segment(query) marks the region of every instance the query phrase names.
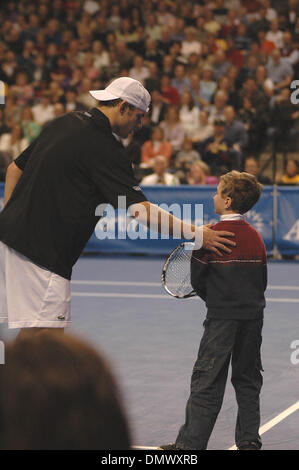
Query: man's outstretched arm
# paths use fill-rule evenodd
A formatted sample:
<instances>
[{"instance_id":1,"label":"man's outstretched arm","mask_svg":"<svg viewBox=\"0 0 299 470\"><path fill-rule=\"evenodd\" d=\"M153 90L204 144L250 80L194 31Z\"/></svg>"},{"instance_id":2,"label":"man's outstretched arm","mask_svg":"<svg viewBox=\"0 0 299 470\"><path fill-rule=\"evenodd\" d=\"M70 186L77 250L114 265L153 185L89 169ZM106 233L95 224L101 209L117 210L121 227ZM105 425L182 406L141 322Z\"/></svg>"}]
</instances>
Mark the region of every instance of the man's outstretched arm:
<instances>
[{"instance_id":1,"label":"man's outstretched arm","mask_svg":"<svg viewBox=\"0 0 299 470\"><path fill-rule=\"evenodd\" d=\"M215 231L211 229L206 225L200 227L184 222L156 205L147 201L138 204L134 204L130 207L130 211L137 221L149 227L154 227L158 232L168 234L171 236L176 235L180 238L191 239L194 237L200 239L202 231L202 246L206 249L214 252L221 256L222 256L221 250L230 253L231 251L229 247L237 245L234 241L229 239L229 237L234 237L233 233L225 231Z\"/></svg>"}]
</instances>

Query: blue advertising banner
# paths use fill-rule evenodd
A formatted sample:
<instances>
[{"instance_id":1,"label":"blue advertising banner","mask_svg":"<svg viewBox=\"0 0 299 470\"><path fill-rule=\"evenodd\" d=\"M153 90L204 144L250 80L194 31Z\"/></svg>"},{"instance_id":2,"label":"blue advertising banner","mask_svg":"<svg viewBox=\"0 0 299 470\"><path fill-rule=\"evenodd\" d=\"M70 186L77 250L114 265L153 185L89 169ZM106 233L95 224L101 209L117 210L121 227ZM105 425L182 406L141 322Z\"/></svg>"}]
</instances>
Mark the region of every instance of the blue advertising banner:
<instances>
[{"instance_id":1,"label":"blue advertising banner","mask_svg":"<svg viewBox=\"0 0 299 470\"><path fill-rule=\"evenodd\" d=\"M155 232L151 232L151 239L147 228L139 224L134 220L129 221L124 210L117 213L117 225L112 221L111 216L114 212L112 207L108 206L106 211L96 227L95 231L86 246L85 252L122 253L167 254L179 243L179 239L167 239ZM187 221L192 221L197 225L217 222L220 218L214 213L213 196L216 191L216 186L182 186L164 187L158 186L144 187L143 190L149 201L157 204L164 209L169 210L177 216ZM299 253L299 203L298 205L299 188L284 188L279 188L278 209L277 244L280 253ZM260 232L266 245L267 252L271 253L273 249L273 186L266 186L258 203L246 215L247 220ZM4 185L0 183L0 209L1 211Z\"/></svg>"},{"instance_id":2,"label":"blue advertising banner","mask_svg":"<svg viewBox=\"0 0 299 470\"><path fill-rule=\"evenodd\" d=\"M284 255L294 255L299 254L299 187L289 187L285 186L283 187L278 187L277 206L277 212L278 216L277 219L276 240L278 251Z\"/></svg>"}]
</instances>

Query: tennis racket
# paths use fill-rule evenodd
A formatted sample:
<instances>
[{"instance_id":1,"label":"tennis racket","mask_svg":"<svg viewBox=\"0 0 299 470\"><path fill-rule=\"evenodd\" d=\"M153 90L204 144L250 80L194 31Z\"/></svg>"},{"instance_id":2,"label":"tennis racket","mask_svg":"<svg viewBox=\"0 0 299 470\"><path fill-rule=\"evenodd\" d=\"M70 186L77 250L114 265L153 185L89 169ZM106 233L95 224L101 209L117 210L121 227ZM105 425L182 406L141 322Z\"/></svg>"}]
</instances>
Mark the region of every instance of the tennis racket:
<instances>
[{"instance_id":1,"label":"tennis racket","mask_svg":"<svg viewBox=\"0 0 299 470\"><path fill-rule=\"evenodd\" d=\"M191 285L191 260L193 249L195 245L193 242L184 242L177 246L169 255L163 267L161 278L162 284L167 293L172 296L178 298L187 298L195 296L196 294Z\"/></svg>"}]
</instances>

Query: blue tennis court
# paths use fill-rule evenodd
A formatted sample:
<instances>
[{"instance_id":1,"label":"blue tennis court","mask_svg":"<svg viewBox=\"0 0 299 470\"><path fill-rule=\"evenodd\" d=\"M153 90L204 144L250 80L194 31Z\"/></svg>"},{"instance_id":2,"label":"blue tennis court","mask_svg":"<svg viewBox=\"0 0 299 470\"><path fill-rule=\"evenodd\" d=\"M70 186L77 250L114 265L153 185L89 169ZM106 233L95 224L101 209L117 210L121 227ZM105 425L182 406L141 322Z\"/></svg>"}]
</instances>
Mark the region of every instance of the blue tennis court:
<instances>
[{"instance_id":1,"label":"blue tennis court","mask_svg":"<svg viewBox=\"0 0 299 470\"><path fill-rule=\"evenodd\" d=\"M205 315L205 304L198 298L183 300L173 299L165 293L160 283L160 275L164 259L159 257L119 256L81 257L74 270L72 286L73 295L72 306L72 332L84 337L104 353L112 365L122 388L135 446L157 446L174 440L178 430L184 419L185 406L189 391L190 377L203 329L202 325ZM284 449L299 449L299 334L298 323L299 289L298 280L299 264L295 262L270 262L262 351L263 356L264 382L261 398L262 431L263 450ZM209 444L209 449L230 449L234 444L234 427L236 416L236 405L233 387L228 382L223 406ZM14 334L5 330L7 336Z\"/></svg>"}]
</instances>

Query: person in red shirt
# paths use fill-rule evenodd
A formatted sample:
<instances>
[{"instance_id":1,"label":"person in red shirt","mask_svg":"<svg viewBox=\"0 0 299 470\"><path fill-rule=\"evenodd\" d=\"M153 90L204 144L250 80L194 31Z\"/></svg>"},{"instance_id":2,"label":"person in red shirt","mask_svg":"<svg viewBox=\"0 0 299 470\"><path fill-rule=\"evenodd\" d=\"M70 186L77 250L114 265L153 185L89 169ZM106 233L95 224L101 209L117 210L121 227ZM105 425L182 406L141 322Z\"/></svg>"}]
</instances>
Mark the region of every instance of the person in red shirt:
<instances>
[{"instance_id":1,"label":"person in red shirt","mask_svg":"<svg viewBox=\"0 0 299 470\"><path fill-rule=\"evenodd\" d=\"M168 105L176 105L179 103L180 97L178 90L173 86L171 84L171 78L170 76L165 74L161 78L160 84L160 88L161 94L163 98L163 102Z\"/></svg>"}]
</instances>

